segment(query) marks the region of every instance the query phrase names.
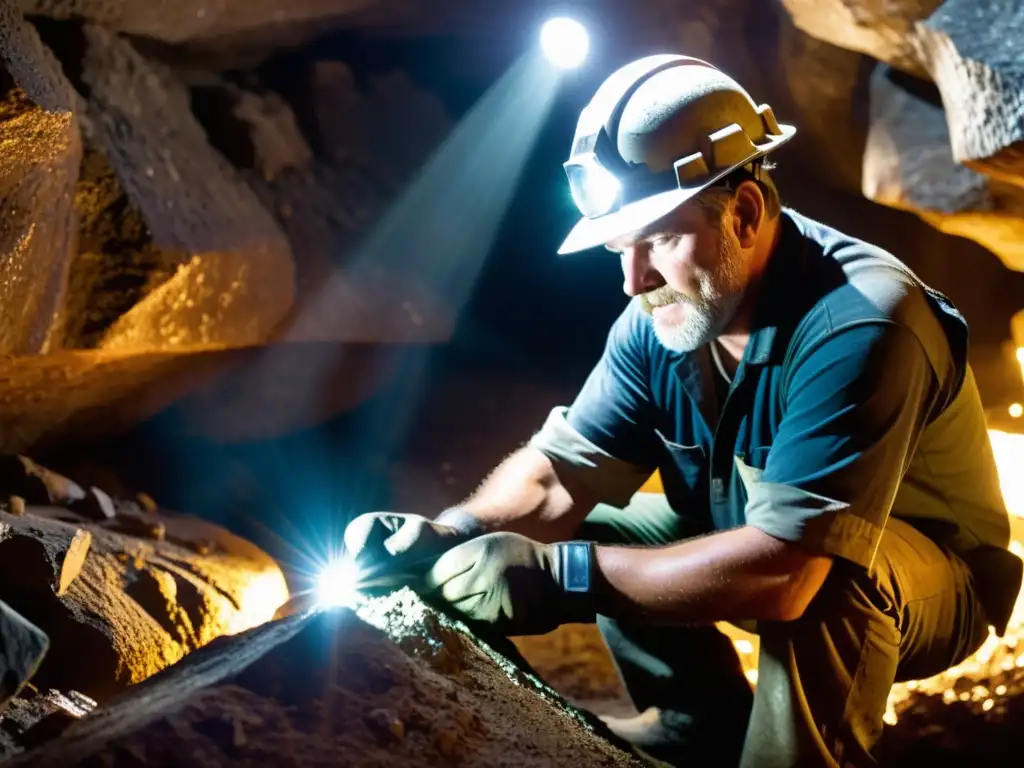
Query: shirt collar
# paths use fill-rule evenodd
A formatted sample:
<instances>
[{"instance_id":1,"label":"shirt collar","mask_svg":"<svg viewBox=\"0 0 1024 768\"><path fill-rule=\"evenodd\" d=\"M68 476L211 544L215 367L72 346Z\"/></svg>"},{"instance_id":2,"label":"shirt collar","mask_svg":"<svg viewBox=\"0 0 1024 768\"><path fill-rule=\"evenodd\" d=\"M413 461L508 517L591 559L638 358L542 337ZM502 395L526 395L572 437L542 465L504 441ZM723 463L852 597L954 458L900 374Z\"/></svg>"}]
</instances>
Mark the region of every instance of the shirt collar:
<instances>
[{"instance_id":1,"label":"shirt collar","mask_svg":"<svg viewBox=\"0 0 1024 768\"><path fill-rule=\"evenodd\" d=\"M780 216L780 232L778 242L770 257L759 288L759 293L752 318L752 329L743 360L748 364L762 365L769 362L779 337L779 329L792 315L795 281L799 281L806 258L806 240L793 212L784 208Z\"/></svg>"}]
</instances>

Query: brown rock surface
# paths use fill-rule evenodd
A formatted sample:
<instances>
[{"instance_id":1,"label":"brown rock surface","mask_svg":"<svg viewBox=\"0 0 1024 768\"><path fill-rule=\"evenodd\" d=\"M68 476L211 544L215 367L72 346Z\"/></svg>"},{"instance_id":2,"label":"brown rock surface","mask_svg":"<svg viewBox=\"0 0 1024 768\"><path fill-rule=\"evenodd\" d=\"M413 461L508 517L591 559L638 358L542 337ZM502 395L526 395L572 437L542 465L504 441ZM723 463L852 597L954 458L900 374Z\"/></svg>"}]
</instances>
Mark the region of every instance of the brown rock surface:
<instances>
[{"instance_id":1,"label":"brown rock surface","mask_svg":"<svg viewBox=\"0 0 1024 768\"><path fill-rule=\"evenodd\" d=\"M60 344L58 333L69 268L75 248L75 231L72 218L74 186L81 154L81 144L77 125L64 82L43 49L36 32L19 18L7 0L0 3L0 198L0 357L49 351Z\"/></svg>"},{"instance_id":2,"label":"brown rock surface","mask_svg":"<svg viewBox=\"0 0 1024 768\"><path fill-rule=\"evenodd\" d=\"M71 723L92 711L96 705L94 701L75 691L64 693L52 689L45 692L38 692L27 686L19 697L12 698L0 716L0 762L60 735Z\"/></svg>"},{"instance_id":3,"label":"brown rock surface","mask_svg":"<svg viewBox=\"0 0 1024 768\"><path fill-rule=\"evenodd\" d=\"M973 239L998 254L1011 269L1024 270L1024 189L992 179L955 162L950 149L949 132L944 110L901 87L884 67L878 67L871 77L871 124L865 149L862 182L864 195L874 201L912 211L942 231Z\"/></svg>"},{"instance_id":4,"label":"brown rock surface","mask_svg":"<svg viewBox=\"0 0 1024 768\"><path fill-rule=\"evenodd\" d=\"M231 88L235 100L233 114L251 127L251 137L255 158L256 168L264 180L273 181L285 170L302 170L308 168L313 160L313 153L299 127L292 109L278 94L272 92L260 95L237 88Z\"/></svg>"},{"instance_id":5,"label":"brown rock surface","mask_svg":"<svg viewBox=\"0 0 1024 768\"><path fill-rule=\"evenodd\" d=\"M86 349L98 347L110 327L154 290L172 279L178 269L189 260L189 254L181 249L155 245L146 222L121 185L114 170L103 153L95 149L87 149L84 155L75 194L75 209L78 219L78 252L71 266L64 316L63 340L65 348Z\"/></svg>"},{"instance_id":6,"label":"brown rock surface","mask_svg":"<svg viewBox=\"0 0 1024 768\"><path fill-rule=\"evenodd\" d=\"M142 57L125 40L97 27L57 34L46 26L46 37L68 57L83 54L66 46L81 36L85 59L64 61L80 90L90 141L75 194L80 250L72 265L61 324L65 347L102 350L95 353L67 352L10 361L0 366L0 401L8 415L0 437L0 450L15 451L76 435L101 436L148 417L237 358L234 354L164 355L203 348L261 344L276 326L279 341L419 343L447 340L453 323L452 308L419 276L376 263L355 272L344 269L353 249L452 125L439 101L400 74L383 75L358 85L344 64L316 68L310 87L314 135L307 139L287 102L255 81L243 88L212 75L182 70L191 90L165 67ZM306 413L307 398L293 394L323 384L323 366L334 367L339 351L290 344L275 357L287 362L287 380L305 376L287 391L278 381L280 363L249 371L247 390L227 398L245 405L244 415L218 418L239 423L251 418L253 401L264 401L254 412L276 414L274 430L282 430L282 411ZM223 130L202 109L202 98L210 95L229 123ZM420 128L413 134L395 127L412 121ZM308 141L316 141L324 155L314 159ZM292 359L324 361L290 368ZM293 283L300 303L289 307Z\"/></svg>"},{"instance_id":7,"label":"brown rock surface","mask_svg":"<svg viewBox=\"0 0 1024 768\"><path fill-rule=\"evenodd\" d=\"M384 631L364 623L348 610L300 615L272 623L235 638L219 640L156 677L126 692L115 702L71 726L62 737L14 761L11 766L133 765L176 766L185 753L193 766L403 765L413 768L450 764L473 766L545 766L549 765L638 766L643 763L597 736L601 725L566 706L557 696L482 644L405 593L385 600L389 607L359 614Z\"/></svg>"},{"instance_id":8,"label":"brown rock surface","mask_svg":"<svg viewBox=\"0 0 1024 768\"><path fill-rule=\"evenodd\" d=\"M273 560L253 546L210 524L189 518L147 514L147 518L164 524L167 540L156 541L123 534L123 520L97 523L58 507L30 507L22 518L0 512L0 597L50 637L50 649L32 683L38 688L74 689L101 701L130 684L140 682L218 636L238 632L266 621L288 596L282 573ZM205 555L196 554L194 541L211 542Z\"/></svg>"},{"instance_id":9,"label":"brown rock surface","mask_svg":"<svg viewBox=\"0 0 1024 768\"><path fill-rule=\"evenodd\" d=\"M104 149L129 197L139 207L157 245L187 251L191 256L171 277L120 318L103 337L100 347L133 351L245 345L263 342L293 303L293 269L289 244L247 185L240 180L224 159L211 149L203 131L191 113L186 91L171 73L144 59L124 40L100 27L87 25L82 78L88 89L89 111L99 145Z\"/></svg>"},{"instance_id":10,"label":"brown rock surface","mask_svg":"<svg viewBox=\"0 0 1024 768\"><path fill-rule=\"evenodd\" d=\"M32 504L70 504L84 500L87 493L75 482L38 464L26 456L0 456L0 487L4 494L15 495Z\"/></svg>"},{"instance_id":11,"label":"brown rock surface","mask_svg":"<svg viewBox=\"0 0 1024 768\"><path fill-rule=\"evenodd\" d=\"M51 445L77 436L110 434L129 427L155 414L214 372L224 363L217 353L156 353L135 355L97 350L64 351L46 355L22 357L0 363L0 410L4 415L3 428L0 432L0 453L16 453L37 446Z\"/></svg>"},{"instance_id":12,"label":"brown rock surface","mask_svg":"<svg viewBox=\"0 0 1024 768\"><path fill-rule=\"evenodd\" d=\"M22 10L27 13L45 15L60 19L83 18L99 22L113 29L133 34L147 36L171 42L179 42L197 37L206 37L268 25L302 21L330 16L338 16L372 4L372 0L299 0L283 4L276 0L21 0Z\"/></svg>"},{"instance_id":13,"label":"brown rock surface","mask_svg":"<svg viewBox=\"0 0 1024 768\"><path fill-rule=\"evenodd\" d=\"M19 12L17 0L0 0L0 58L14 81L34 104L49 112L64 113L72 111L77 107L77 97L72 86L64 77L59 63L42 43L34 27L23 20Z\"/></svg>"},{"instance_id":14,"label":"brown rock surface","mask_svg":"<svg viewBox=\"0 0 1024 768\"><path fill-rule=\"evenodd\" d=\"M914 74L925 74L913 44L916 23L928 17L944 0L781 0L797 26L807 34L834 45L861 52L895 67Z\"/></svg>"}]
</instances>

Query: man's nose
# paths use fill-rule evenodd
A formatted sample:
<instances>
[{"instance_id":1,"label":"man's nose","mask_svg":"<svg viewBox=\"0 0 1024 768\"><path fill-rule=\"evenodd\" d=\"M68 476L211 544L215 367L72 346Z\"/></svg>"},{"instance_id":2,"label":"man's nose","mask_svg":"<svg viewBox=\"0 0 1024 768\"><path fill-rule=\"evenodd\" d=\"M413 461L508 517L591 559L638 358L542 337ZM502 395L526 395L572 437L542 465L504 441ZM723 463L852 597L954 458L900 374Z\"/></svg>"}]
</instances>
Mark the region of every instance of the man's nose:
<instances>
[{"instance_id":1,"label":"man's nose","mask_svg":"<svg viewBox=\"0 0 1024 768\"><path fill-rule=\"evenodd\" d=\"M642 246L629 246L623 250L621 256L621 261L624 278L624 292L629 296L636 296L647 292L659 287L664 284L663 277L652 267L648 249Z\"/></svg>"}]
</instances>

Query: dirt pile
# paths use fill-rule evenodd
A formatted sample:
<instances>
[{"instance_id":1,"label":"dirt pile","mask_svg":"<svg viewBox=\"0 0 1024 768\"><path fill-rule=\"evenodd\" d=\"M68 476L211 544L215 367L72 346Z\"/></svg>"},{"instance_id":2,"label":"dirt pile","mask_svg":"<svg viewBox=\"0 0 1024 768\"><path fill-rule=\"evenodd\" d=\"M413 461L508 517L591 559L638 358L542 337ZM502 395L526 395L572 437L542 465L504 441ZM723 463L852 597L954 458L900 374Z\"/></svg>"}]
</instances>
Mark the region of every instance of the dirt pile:
<instances>
[{"instance_id":1,"label":"dirt pile","mask_svg":"<svg viewBox=\"0 0 1024 768\"><path fill-rule=\"evenodd\" d=\"M450 764L469 766L545 766L549 765L636 766L644 764L599 736L600 724L569 707L542 684L485 643L476 642L465 627L429 609L408 591L370 602L356 613L348 610L302 614L267 624L242 635L214 642L68 728L64 735L9 764L39 768L80 765L178 766L185 754L196 768L223 766L403 765L414 768Z\"/></svg>"}]
</instances>

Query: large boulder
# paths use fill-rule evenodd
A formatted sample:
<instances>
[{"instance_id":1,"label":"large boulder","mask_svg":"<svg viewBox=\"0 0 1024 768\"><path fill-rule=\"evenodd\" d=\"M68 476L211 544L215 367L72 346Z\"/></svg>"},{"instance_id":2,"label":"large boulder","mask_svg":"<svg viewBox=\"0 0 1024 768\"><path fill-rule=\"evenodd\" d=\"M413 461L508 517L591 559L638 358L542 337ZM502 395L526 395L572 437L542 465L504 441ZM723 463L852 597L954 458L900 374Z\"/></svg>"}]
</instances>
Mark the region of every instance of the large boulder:
<instances>
[{"instance_id":1,"label":"large boulder","mask_svg":"<svg viewBox=\"0 0 1024 768\"><path fill-rule=\"evenodd\" d=\"M0 209L3 219L0 229L0 357L46 352L59 346L60 317L63 307L69 270L76 247L73 200L81 153L81 143L70 90L44 49L34 29L21 20L9 0L0 0Z\"/></svg>"},{"instance_id":2,"label":"large boulder","mask_svg":"<svg viewBox=\"0 0 1024 768\"><path fill-rule=\"evenodd\" d=\"M928 17L944 0L781 0L797 26L806 34L835 45L857 51L916 75L922 75L925 71L914 47L915 24Z\"/></svg>"},{"instance_id":3,"label":"large boulder","mask_svg":"<svg viewBox=\"0 0 1024 768\"><path fill-rule=\"evenodd\" d=\"M609 734L598 721L572 708L528 672L486 642L478 640L464 626L430 610L409 592L403 592L358 610L305 613L271 623L238 637L217 641L69 727L61 737L14 760L9 765L42 768L102 764L115 760L122 766L178 766L184 754L193 766L243 766L400 765L414 768L452 764L498 766L594 765L639 768L645 763L600 737ZM501 650L518 656L510 645Z\"/></svg>"},{"instance_id":4,"label":"large boulder","mask_svg":"<svg viewBox=\"0 0 1024 768\"><path fill-rule=\"evenodd\" d=\"M1024 204L1020 190L1024 185L1024 124L1019 117L1024 84L1021 65L1024 59L1019 42L1024 34L1024 6L1014 0L996 0L980 3L973 0L903 0L882 3L868 0L782 0L795 25L808 34L838 46L866 54L908 74L909 93L902 93L877 76L871 85L872 127L864 159L864 191L871 200L911 210L944 232L972 239L996 253L1010 269L1024 270L1020 233L1024 230ZM928 91L931 82L937 87L936 100L921 99L915 91Z\"/></svg>"},{"instance_id":5,"label":"large boulder","mask_svg":"<svg viewBox=\"0 0 1024 768\"><path fill-rule=\"evenodd\" d=\"M38 688L74 689L100 701L152 675L219 636L240 632L269 620L289 595L280 567L258 548L218 527L190 517L142 512L119 504L115 517L109 518L86 501L72 511L64 507L7 504L10 512L0 511L0 599L48 635L50 648L32 682Z\"/></svg>"},{"instance_id":6,"label":"large boulder","mask_svg":"<svg viewBox=\"0 0 1024 768\"><path fill-rule=\"evenodd\" d=\"M902 87L887 68L879 66L871 76L871 122L863 158L863 191L866 197L880 203L912 211L941 231L975 240L997 254L1011 268L1024 271L1024 189L986 176L955 162L950 148L949 131L943 108Z\"/></svg>"},{"instance_id":7,"label":"large boulder","mask_svg":"<svg viewBox=\"0 0 1024 768\"><path fill-rule=\"evenodd\" d=\"M917 25L917 42L920 56L941 93L948 120L953 157L956 161L992 176L1024 187L1024 120L1021 107L1024 97L1024 6L1016 0L945 0L935 13Z\"/></svg>"},{"instance_id":8,"label":"large boulder","mask_svg":"<svg viewBox=\"0 0 1024 768\"><path fill-rule=\"evenodd\" d=\"M98 26L86 26L82 74L97 144L104 150L129 196L142 212L155 244L180 250L186 257L170 279L156 288L114 324L99 343L100 348L132 351L240 346L264 342L291 306L294 294L291 250L287 240L251 191L222 156L211 148L202 127L191 113L187 90L169 72L139 55L127 41Z\"/></svg>"}]
</instances>

